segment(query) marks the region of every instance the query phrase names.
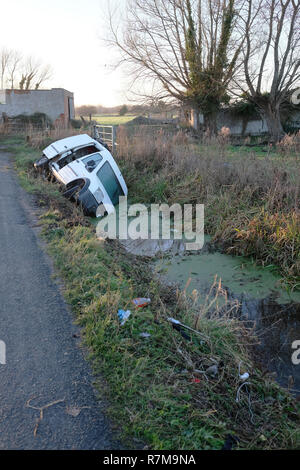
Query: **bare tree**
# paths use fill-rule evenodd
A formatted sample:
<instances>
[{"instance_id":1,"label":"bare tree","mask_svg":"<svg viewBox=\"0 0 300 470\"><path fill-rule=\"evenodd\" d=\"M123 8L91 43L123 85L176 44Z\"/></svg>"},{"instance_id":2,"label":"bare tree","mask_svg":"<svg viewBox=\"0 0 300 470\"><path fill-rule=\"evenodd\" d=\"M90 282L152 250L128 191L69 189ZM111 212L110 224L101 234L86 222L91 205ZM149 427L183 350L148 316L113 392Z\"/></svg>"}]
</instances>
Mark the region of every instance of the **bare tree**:
<instances>
[{"instance_id":1,"label":"bare tree","mask_svg":"<svg viewBox=\"0 0 300 470\"><path fill-rule=\"evenodd\" d=\"M0 53L0 71L1 85L1 89L5 88L4 87L5 76L9 62L11 54L11 51L3 47Z\"/></svg>"},{"instance_id":2,"label":"bare tree","mask_svg":"<svg viewBox=\"0 0 300 470\"><path fill-rule=\"evenodd\" d=\"M239 17L236 13L239 0L161 0L128 0L126 14L125 29L120 32L114 13L109 12L110 36L109 43L117 47L122 55L120 63L125 62L128 70L130 66L134 78L133 82L151 82L156 92L156 97L160 99L171 97L188 105L204 115L205 124L212 132L216 132L216 116L221 103L225 101L228 86L239 66L238 59L241 48L243 37L235 27Z\"/></svg>"},{"instance_id":3,"label":"bare tree","mask_svg":"<svg viewBox=\"0 0 300 470\"><path fill-rule=\"evenodd\" d=\"M6 85L4 84L9 84L10 88L14 90L17 80L19 89L27 90L33 87L38 90L44 82L52 76L52 68L48 65L43 65L40 60L38 60L30 56L24 59L19 51L12 49L3 48L0 52L0 71L1 89Z\"/></svg>"},{"instance_id":4,"label":"bare tree","mask_svg":"<svg viewBox=\"0 0 300 470\"><path fill-rule=\"evenodd\" d=\"M43 67L42 68L40 71L36 80L35 88L36 90L39 89L44 82L50 79L53 73L52 68L50 65L47 65Z\"/></svg>"},{"instance_id":5,"label":"bare tree","mask_svg":"<svg viewBox=\"0 0 300 470\"><path fill-rule=\"evenodd\" d=\"M10 84L10 89L14 89L16 78L17 73L22 61L22 56L20 52L15 50L12 50L11 52L9 61L7 69L8 73L8 80Z\"/></svg>"},{"instance_id":6,"label":"bare tree","mask_svg":"<svg viewBox=\"0 0 300 470\"><path fill-rule=\"evenodd\" d=\"M26 59L23 68L22 78L20 84L20 88L26 90L30 89L32 83L35 78L38 74L41 65L39 61L36 60L31 56Z\"/></svg>"},{"instance_id":7,"label":"bare tree","mask_svg":"<svg viewBox=\"0 0 300 470\"><path fill-rule=\"evenodd\" d=\"M300 80L300 0L248 0L245 4L245 10L240 14L246 39L244 49L244 69L246 86L240 83L241 87L250 101L256 105L265 119L273 141L278 141L284 133L280 117L280 108L283 102L287 100L290 93ZM259 49L255 55L251 54L258 45Z\"/></svg>"},{"instance_id":8,"label":"bare tree","mask_svg":"<svg viewBox=\"0 0 300 470\"><path fill-rule=\"evenodd\" d=\"M52 69L50 65L43 66L40 61L35 59L32 57L28 57L23 64L20 82L19 85L20 89L24 90L28 90L34 86L35 89L39 89L42 84L49 79L52 75Z\"/></svg>"}]
</instances>

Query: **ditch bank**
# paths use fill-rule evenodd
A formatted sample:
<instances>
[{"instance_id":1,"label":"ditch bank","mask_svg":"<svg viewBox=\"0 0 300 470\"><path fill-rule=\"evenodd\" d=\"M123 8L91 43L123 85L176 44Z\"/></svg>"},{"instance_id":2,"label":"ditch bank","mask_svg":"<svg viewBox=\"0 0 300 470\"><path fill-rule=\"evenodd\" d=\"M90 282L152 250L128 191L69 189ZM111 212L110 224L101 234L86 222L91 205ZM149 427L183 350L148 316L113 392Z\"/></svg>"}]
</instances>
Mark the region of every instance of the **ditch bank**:
<instances>
[{"instance_id":1,"label":"ditch bank","mask_svg":"<svg viewBox=\"0 0 300 470\"><path fill-rule=\"evenodd\" d=\"M32 174L31 165L38 155L19 140L18 145L11 140L5 143L11 150L22 185L36 196L37 202L44 207L40 220L43 238L47 241L49 252L53 258L58 272L64 282L64 296L72 308L77 322L82 328L82 341L88 347L100 390L105 392L111 404L110 415L123 428L124 436L129 437L132 447L142 440L152 449L222 449L231 435L231 446L242 449L259 449L300 448L299 404L267 374L262 372L253 360L249 349L257 340L244 325L229 315L199 316L186 297L175 289L160 283L147 262L127 253L117 242L101 242L95 238L95 229L77 209L64 200L55 186L47 183ZM191 341L187 341L167 320L168 317L174 317L199 332L191 333ZM143 309L135 309L131 299L141 296L151 297L151 303ZM125 324L121 326L117 313L120 308L132 310L132 314ZM240 389L241 383L240 375L249 371L252 383L246 388ZM217 365L217 375L209 372L215 370Z\"/></svg>"}]
</instances>

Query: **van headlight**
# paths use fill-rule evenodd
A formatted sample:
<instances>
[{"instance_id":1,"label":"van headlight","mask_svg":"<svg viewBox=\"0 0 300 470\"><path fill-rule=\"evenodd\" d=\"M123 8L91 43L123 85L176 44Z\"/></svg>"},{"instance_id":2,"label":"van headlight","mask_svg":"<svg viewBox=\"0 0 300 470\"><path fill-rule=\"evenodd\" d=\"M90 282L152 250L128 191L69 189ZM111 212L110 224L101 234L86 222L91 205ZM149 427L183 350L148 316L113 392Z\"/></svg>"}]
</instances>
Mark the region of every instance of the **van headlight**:
<instances>
[{"instance_id":1,"label":"van headlight","mask_svg":"<svg viewBox=\"0 0 300 470\"><path fill-rule=\"evenodd\" d=\"M99 204L103 201L104 195L100 188L99 188L94 192L94 196L97 201Z\"/></svg>"}]
</instances>

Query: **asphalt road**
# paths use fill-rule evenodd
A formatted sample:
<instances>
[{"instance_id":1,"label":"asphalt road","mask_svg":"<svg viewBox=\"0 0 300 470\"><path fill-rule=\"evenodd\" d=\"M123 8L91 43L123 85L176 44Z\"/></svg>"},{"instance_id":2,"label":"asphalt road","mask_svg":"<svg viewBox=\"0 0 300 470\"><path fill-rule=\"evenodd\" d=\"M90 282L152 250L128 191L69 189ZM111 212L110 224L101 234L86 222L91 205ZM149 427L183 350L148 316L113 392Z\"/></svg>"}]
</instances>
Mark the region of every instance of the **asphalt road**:
<instances>
[{"instance_id":1,"label":"asphalt road","mask_svg":"<svg viewBox=\"0 0 300 470\"><path fill-rule=\"evenodd\" d=\"M36 210L30 197L19 185L8 154L0 150L0 338L6 345L6 364L0 364L0 449L121 449L103 413L105 405L97 400L92 383L93 379L89 365L84 358L77 336L78 328L72 324L72 317L60 293L59 287L51 278L53 273L50 261L38 239L36 225ZM43 411L42 419L38 422L41 407Z\"/></svg>"}]
</instances>

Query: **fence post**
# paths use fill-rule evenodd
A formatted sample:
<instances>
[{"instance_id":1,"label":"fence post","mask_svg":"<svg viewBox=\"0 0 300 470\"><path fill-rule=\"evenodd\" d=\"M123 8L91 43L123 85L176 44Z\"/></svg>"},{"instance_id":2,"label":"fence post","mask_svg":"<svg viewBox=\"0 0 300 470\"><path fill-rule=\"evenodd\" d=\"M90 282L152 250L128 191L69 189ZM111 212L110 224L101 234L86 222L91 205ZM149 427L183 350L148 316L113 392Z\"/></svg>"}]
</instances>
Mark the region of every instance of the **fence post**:
<instances>
[{"instance_id":1,"label":"fence post","mask_svg":"<svg viewBox=\"0 0 300 470\"><path fill-rule=\"evenodd\" d=\"M92 136L92 138L97 139L97 128L95 124L92 126L93 131Z\"/></svg>"},{"instance_id":2,"label":"fence post","mask_svg":"<svg viewBox=\"0 0 300 470\"><path fill-rule=\"evenodd\" d=\"M116 146L116 126L113 125L112 128L112 151L113 155L115 154Z\"/></svg>"}]
</instances>

